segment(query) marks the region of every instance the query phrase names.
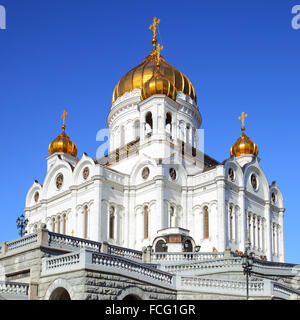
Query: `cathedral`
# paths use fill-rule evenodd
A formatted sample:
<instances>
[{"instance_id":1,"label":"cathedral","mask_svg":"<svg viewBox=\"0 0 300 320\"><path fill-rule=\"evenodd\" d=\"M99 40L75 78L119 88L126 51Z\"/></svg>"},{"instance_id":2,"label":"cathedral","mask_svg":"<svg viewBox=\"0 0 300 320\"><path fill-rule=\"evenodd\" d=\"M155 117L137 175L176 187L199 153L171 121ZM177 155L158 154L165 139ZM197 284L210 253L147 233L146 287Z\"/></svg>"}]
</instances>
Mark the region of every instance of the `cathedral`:
<instances>
[{"instance_id":1,"label":"cathedral","mask_svg":"<svg viewBox=\"0 0 300 320\"><path fill-rule=\"evenodd\" d=\"M260 164L257 144L245 134L246 113L241 112L241 134L232 146L228 142L228 158L221 162L214 159L198 148L203 136L201 111L197 104L197 97L193 84L186 75L168 63L161 54L163 48L158 42L156 36L159 20L155 18L150 28L153 33L151 51L147 57L118 81L113 92L111 108L107 118L109 133L109 153L95 159L84 152L79 158L76 145L66 133L66 111L62 116L62 132L50 143L44 182L34 181L26 196L25 212L27 220L26 229L27 233L21 245L14 242L2 244L0 263L0 280L9 281L16 279L17 270L5 272L5 257L10 250L21 250L29 244L38 243L49 249L36 259L42 259L42 270L38 274L36 282L40 283L40 277L53 277L41 285L43 295L36 294L39 299L66 297L64 292L56 291L53 297L48 284L59 280L53 278L56 268L62 268L65 260L54 260L52 250L65 250L61 255L84 261L90 265L101 264L106 259L121 257L140 263L139 268L161 273L152 277L166 280L165 290L147 295L145 287L135 285L134 295L143 298L175 299L190 298L195 290L201 292L205 275L212 287L215 281L226 282L216 270L218 266L229 268L224 261L228 258L236 275L230 281L244 284L241 265L241 257L246 248L251 253L259 271L252 294L256 289L259 297L270 298L271 283L274 292L278 291L279 298L287 298L292 294L299 298L295 277L299 272L295 265L285 264L283 223L284 211L283 196L276 182L269 183ZM62 285L69 280L60 279L59 285L51 289L65 287L70 298L103 298L99 292L88 295L82 288L76 293L72 285ZM220 294L233 298L242 295L233 293L235 286L230 282L227 289L216 286L215 291L206 289L204 298L215 298ZM179 287L169 278L171 274L182 277ZM99 247L104 256L100 258L89 251ZM74 256L74 250L70 248L75 244L80 247L80 256ZM208 262L215 271L201 273ZM17 279L32 279L28 273L23 277L18 275ZM276 282L280 277L285 278L280 285ZM187 289L192 280L194 289ZM87 257L90 253L92 258L89 263ZM226 268L225 273L232 274ZM145 277L150 275L143 271ZM123 293L117 297L125 297ZM157 282L150 284L155 287ZM258 292L261 288L265 293Z\"/></svg>"},{"instance_id":2,"label":"cathedral","mask_svg":"<svg viewBox=\"0 0 300 320\"><path fill-rule=\"evenodd\" d=\"M283 217L284 211L282 194L275 182L269 183L260 164L257 145L245 133L244 119L246 115L242 113L242 134L230 149L230 157L220 163L197 149L202 119L194 86L185 74L169 64L160 54L162 48L156 38L157 19L153 25L152 50L145 60L125 74L118 82L113 92L112 103L107 119L110 136L110 153L99 159L95 159L84 153L78 160L76 146L66 134L64 121L62 132L49 146L49 156L47 160L47 172L42 183L35 181L27 193L25 213L29 221L28 232L35 232L43 222L51 231L139 250L150 245L155 251L164 250L214 251L223 252L229 245L234 251L243 252L248 235L252 250L257 257L271 261L284 262Z\"/></svg>"}]
</instances>

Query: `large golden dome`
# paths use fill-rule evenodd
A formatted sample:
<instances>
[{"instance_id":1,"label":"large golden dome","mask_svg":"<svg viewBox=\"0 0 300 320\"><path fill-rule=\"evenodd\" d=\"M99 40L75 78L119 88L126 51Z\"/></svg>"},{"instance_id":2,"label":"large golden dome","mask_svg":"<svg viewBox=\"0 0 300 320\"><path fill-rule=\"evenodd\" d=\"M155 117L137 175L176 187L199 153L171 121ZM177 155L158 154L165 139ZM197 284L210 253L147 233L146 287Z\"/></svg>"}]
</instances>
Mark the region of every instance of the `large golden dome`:
<instances>
[{"instance_id":1,"label":"large golden dome","mask_svg":"<svg viewBox=\"0 0 300 320\"><path fill-rule=\"evenodd\" d=\"M115 88L113 92L112 102L116 101L118 97L122 96L125 92L129 92L137 88L142 89L145 83L149 80L155 75L156 69L156 53L154 48L151 53L146 57L144 61L134 68L128 72L120 79ZM196 93L194 87L189 79L184 74L174 67L165 61L163 57L161 57L160 64L160 71L163 77L169 81L174 87L178 91L180 91L189 96L197 103Z\"/></svg>"},{"instance_id":2,"label":"large golden dome","mask_svg":"<svg viewBox=\"0 0 300 320\"><path fill-rule=\"evenodd\" d=\"M69 138L65 132L65 118L67 114L64 110L64 114L62 116L63 120L63 124L62 128L63 130L61 134L54 140L49 144L48 151L49 151L49 155L51 155L55 153L65 153L74 157L76 157L78 152L75 143Z\"/></svg>"}]
</instances>

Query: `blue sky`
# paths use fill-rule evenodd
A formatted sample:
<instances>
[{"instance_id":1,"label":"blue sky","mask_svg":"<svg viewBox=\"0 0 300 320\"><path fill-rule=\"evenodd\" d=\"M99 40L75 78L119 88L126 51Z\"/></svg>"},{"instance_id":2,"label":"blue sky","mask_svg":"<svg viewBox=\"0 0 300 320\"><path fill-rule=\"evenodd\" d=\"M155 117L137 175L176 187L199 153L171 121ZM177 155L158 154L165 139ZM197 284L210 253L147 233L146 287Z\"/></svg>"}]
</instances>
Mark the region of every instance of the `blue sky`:
<instances>
[{"instance_id":1,"label":"blue sky","mask_svg":"<svg viewBox=\"0 0 300 320\"><path fill-rule=\"evenodd\" d=\"M25 206L25 196L34 179L43 182L46 170L47 145L60 133L61 115L64 109L68 110L67 133L77 145L80 158L83 152L95 157L99 142L95 141L98 130L106 127L106 117L110 108L113 89L119 79L130 69L142 61L151 50L151 34L148 28L154 16L161 18L160 29L161 41L164 47L162 54L167 61L185 73L194 84L205 131L205 152L221 162L228 157L230 148L240 135L240 122L236 119L242 111L247 112L246 133L258 144L261 164L270 183L275 179L285 196L285 246L287 262L300 263L299 236L300 217L299 206L300 159L299 120L300 29L295 31L291 26L292 7L300 2L283 0L270 1L254 0L243 1L237 0L160 1L36 0L0 0L0 5L6 6L7 30L0 30L0 120L1 154L0 161L1 175L0 196L1 201L0 220L0 241L11 240L18 236L15 222Z\"/></svg>"}]
</instances>

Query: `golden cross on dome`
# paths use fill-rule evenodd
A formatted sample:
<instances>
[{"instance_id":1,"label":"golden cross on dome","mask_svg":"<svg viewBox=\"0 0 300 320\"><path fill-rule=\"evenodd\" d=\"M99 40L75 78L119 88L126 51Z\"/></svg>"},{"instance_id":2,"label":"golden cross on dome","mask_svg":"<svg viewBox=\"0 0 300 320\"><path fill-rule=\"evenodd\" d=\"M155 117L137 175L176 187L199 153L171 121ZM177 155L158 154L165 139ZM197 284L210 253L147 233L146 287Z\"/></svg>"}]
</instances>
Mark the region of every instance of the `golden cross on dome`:
<instances>
[{"instance_id":1,"label":"golden cross on dome","mask_svg":"<svg viewBox=\"0 0 300 320\"><path fill-rule=\"evenodd\" d=\"M159 44L158 43L156 51L157 57L157 62L159 65L160 61L160 51L163 50L163 46L159 46L161 45Z\"/></svg>"},{"instance_id":2,"label":"golden cross on dome","mask_svg":"<svg viewBox=\"0 0 300 320\"><path fill-rule=\"evenodd\" d=\"M64 131L65 129L65 119L67 115L67 111L66 113L65 109L61 117L63 120L63 126L62 127Z\"/></svg>"},{"instance_id":3,"label":"golden cross on dome","mask_svg":"<svg viewBox=\"0 0 300 320\"><path fill-rule=\"evenodd\" d=\"M248 115L243 112L242 113L241 115L238 119L242 121L242 130L244 131L245 130L244 123L245 119Z\"/></svg>"},{"instance_id":4,"label":"golden cross on dome","mask_svg":"<svg viewBox=\"0 0 300 320\"><path fill-rule=\"evenodd\" d=\"M158 19L155 17L153 18L153 22L149 27L149 29L153 31L153 38L157 37L156 36L156 32L157 26L160 22L160 19Z\"/></svg>"},{"instance_id":5,"label":"golden cross on dome","mask_svg":"<svg viewBox=\"0 0 300 320\"><path fill-rule=\"evenodd\" d=\"M153 37L152 42L154 50L156 49L156 42L157 44L156 35L156 31L157 27L160 22L160 19L158 19L155 17L153 18L153 22L149 27L149 29L153 31Z\"/></svg>"}]
</instances>

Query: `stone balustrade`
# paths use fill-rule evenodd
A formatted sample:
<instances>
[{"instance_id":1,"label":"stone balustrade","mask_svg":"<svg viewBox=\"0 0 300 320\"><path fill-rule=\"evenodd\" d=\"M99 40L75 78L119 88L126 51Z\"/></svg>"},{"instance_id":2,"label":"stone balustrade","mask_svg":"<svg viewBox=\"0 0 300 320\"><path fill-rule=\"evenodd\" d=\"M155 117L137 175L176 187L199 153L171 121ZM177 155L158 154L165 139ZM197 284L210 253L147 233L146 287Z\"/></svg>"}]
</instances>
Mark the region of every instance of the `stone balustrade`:
<instances>
[{"instance_id":1,"label":"stone balustrade","mask_svg":"<svg viewBox=\"0 0 300 320\"><path fill-rule=\"evenodd\" d=\"M242 271L242 263L241 258L230 258L226 259L221 257L220 259L210 260L206 260L195 262L184 263L168 264L162 265L162 268L168 272L178 274L195 273L196 270L198 274L204 273L203 274L222 272L227 272L229 268L231 272L232 271Z\"/></svg>"},{"instance_id":2,"label":"stone balustrade","mask_svg":"<svg viewBox=\"0 0 300 320\"><path fill-rule=\"evenodd\" d=\"M152 253L151 256L151 261L155 262L156 263L163 263L186 262L192 262L199 261L212 260L222 258L224 257L224 253L214 252L206 252L208 253L200 252L194 252L188 253L184 252L172 253L165 252L163 253Z\"/></svg>"},{"instance_id":3,"label":"stone balustrade","mask_svg":"<svg viewBox=\"0 0 300 320\"><path fill-rule=\"evenodd\" d=\"M177 289L185 291L197 291L210 293L218 292L222 294L226 294L238 296L244 296L246 293L246 281L216 279L197 277L181 277L179 285ZM264 281L249 281L249 295L256 296L268 296L269 288Z\"/></svg>"},{"instance_id":4,"label":"stone balustrade","mask_svg":"<svg viewBox=\"0 0 300 320\"><path fill-rule=\"evenodd\" d=\"M273 296L278 297L280 297L284 299L290 299L290 298L292 294L296 294L298 296L298 300L300 300L300 298L299 291L293 289L282 284L278 283L273 283Z\"/></svg>"},{"instance_id":5,"label":"stone balustrade","mask_svg":"<svg viewBox=\"0 0 300 320\"><path fill-rule=\"evenodd\" d=\"M8 242L6 242L6 252L10 252L18 249L22 249L25 247L33 245L31 244L36 244L38 239L37 233L33 233L28 235L27 235L18 239Z\"/></svg>"},{"instance_id":6,"label":"stone balustrade","mask_svg":"<svg viewBox=\"0 0 300 320\"><path fill-rule=\"evenodd\" d=\"M68 268L73 265L78 265L80 262L80 253L78 252L74 253L72 253L55 257L50 259L45 260L44 269L47 270L62 268L68 267L66 268Z\"/></svg>"},{"instance_id":7,"label":"stone balustrade","mask_svg":"<svg viewBox=\"0 0 300 320\"><path fill-rule=\"evenodd\" d=\"M136 262L120 257L116 256L112 256L107 254L92 253L92 265L98 265L106 267L106 269L111 271L117 269L117 272L126 274L133 273L141 280L148 280L150 279L162 284L173 286L175 286L175 276L166 272L153 268L149 267L146 265Z\"/></svg>"},{"instance_id":8,"label":"stone balustrade","mask_svg":"<svg viewBox=\"0 0 300 320\"><path fill-rule=\"evenodd\" d=\"M108 248L108 252L106 253L110 254L124 257L130 259L135 260L141 262L142 260L143 255L141 251L134 250L117 246L111 245L109 243Z\"/></svg>"},{"instance_id":9,"label":"stone balustrade","mask_svg":"<svg viewBox=\"0 0 300 320\"><path fill-rule=\"evenodd\" d=\"M129 275L142 281L149 282L153 284L156 284L170 288L175 288L175 276L147 265L130 260L123 257L93 251L86 249L80 249L82 250L70 253L54 257L44 258L42 262L42 276L51 275L67 271L76 271L82 269L92 270L111 273Z\"/></svg>"},{"instance_id":10,"label":"stone balustrade","mask_svg":"<svg viewBox=\"0 0 300 320\"><path fill-rule=\"evenodd\" d=\"M28 296L29 286L29 284L14 282L12 282L0 281L0 295L5 297L6 296L19 296L24 298L24 297Z\"/></svg>"},{"instance_id":11,"label":"stone balustrade","mask_svg":"<svg viewBox=\"0 0 300 320\"><path fill-rule=\"evenodd\" d=\"M48 232L49 236L48 237L48 245L51 247L71 250L85 248L97 251L100 251L101 247L101 243L85 239L73 237L67 235L50 232Z\"/></svg>"}]
</instances>

